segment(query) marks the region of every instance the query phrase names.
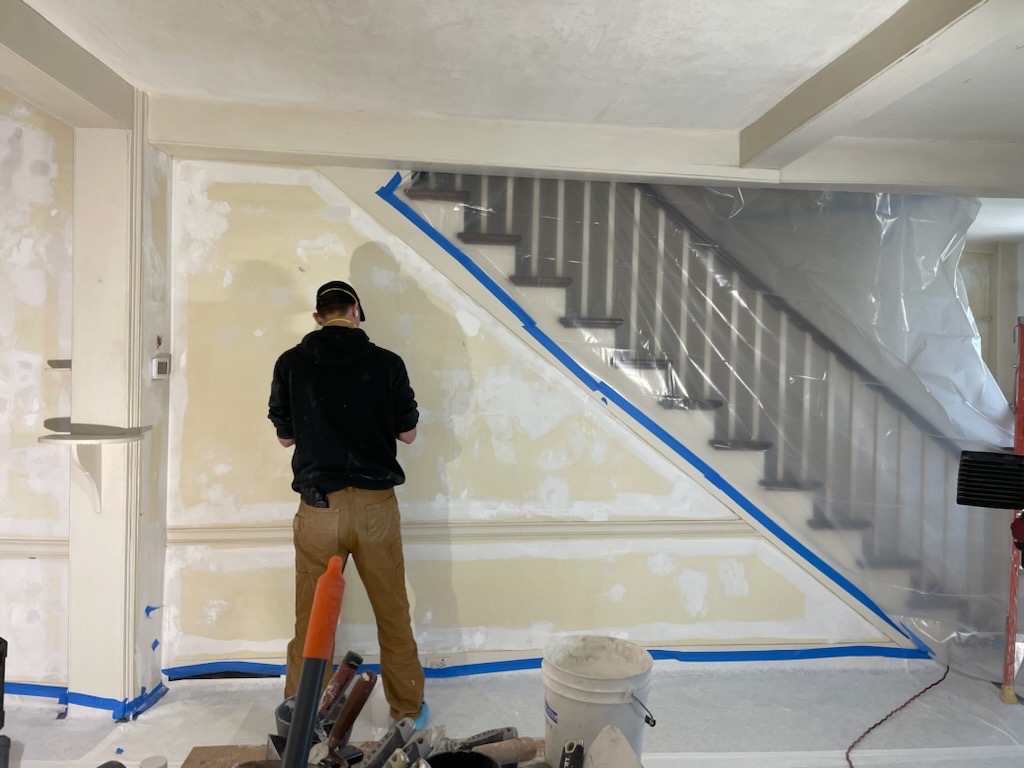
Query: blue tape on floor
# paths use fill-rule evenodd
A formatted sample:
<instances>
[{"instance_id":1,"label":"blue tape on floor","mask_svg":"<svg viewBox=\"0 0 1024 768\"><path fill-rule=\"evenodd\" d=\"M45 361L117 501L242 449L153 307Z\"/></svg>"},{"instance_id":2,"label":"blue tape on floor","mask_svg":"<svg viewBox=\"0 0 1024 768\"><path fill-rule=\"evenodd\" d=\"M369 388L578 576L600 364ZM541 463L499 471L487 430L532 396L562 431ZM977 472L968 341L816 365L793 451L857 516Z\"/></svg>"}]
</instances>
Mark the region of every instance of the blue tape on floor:
<instances>
[{"instance_id":1,"label":"blue tape on floor","mask_svg":"<svg viewBox=\"0 0 1024 768\"><path fill-rule=\"evenodd\" d=\"M122 719L125 715L127 708L127 700L119 700L111 698L94 696L76 692L68 691L67 696L67 703L70 705L85 706L84 707L107 710L111 711L114 719Z\"/></svg>"},{"instance_id":2,"label":"blue tape on floor","mask_svg":"<svg viewBox=\"0 0 1024 768\"><path fill-rule=\"evenodd\" d=\"M698 663L777 661L847 658L929 659L931 655L924 650L902 648L894 646L855 645L851 646L828 646L797 649L771 650L685 651L650 649L650 653L655 660L673 660L681 662ZM540 669L542 658L529 658L459 665L440 668L423 668L427 679L444 679L516 671ZM264 674L276 669L281 677L285 674L285 666L241 661L225 661L171 668L163 670L170 680L176 680L198 674L213 674L219 672ZM359 672L368 671L380 674L380 664L371 663L360 666Z\"/></svg>"},{"instance_id":3,"label":"blue tape on floor","mask_svg":"<svg viewBox=\"0 0 1024 768\"><path fill-rule=\"evenodd\" d=\"M543 346L590 390L595 390L627 413L630 417L696 469L711 483L722 491L755 519L767 528L797 555L850 595L897 632L919 644L919 638L914 638L898 625L867 595L784 529L697 456L619 393L605 383L598 381L535 324L531 317L467 255L454 245L397 194L402 174L396 173L387 184L377 191L377 195L391 206L456 260L521 321L525 330Z\"/></svg>"},{"instance_id":4,"label":"blue tape on floor","mask_svg":"<svg viewBox=\"0 0 1024 768\"><path fill-rule=\"evenodd\" d=\"M5 685L5 693L11 695L19 695L50 698L56 698L60 704L67 704L67 687L49 685L13 682L7 682Z\"/></svg>"},{"instance_id":5,"label":"blue tape on floor","mask_svg":"<svg viewBox=\"0 0 1024 768\"><path fill-rule=\"evenodd\" d=\"M283 664L273 664L237 661L223 661L221 662L211 662L167 668L162 671L169 681L179 680L184 678L225 673L232 673L271 676L283 676L287 667Z\"/></svg>"},{"instance_id":6,"label":"blue tape on floor","mask_svg":"<svg viewBox=\"0 0 1024 768\"><path fill-rule=\"evenodd\" d=\"M747 661L792 661L818 659L878 657L896 659L929 659L930 655L918 649L911 649L892 646L838 646L801 649L771 650L716 651L683 651L651 650L650 653L655 660L675 660L683 662L724 662Z\"/></svg>"}]
</instances>

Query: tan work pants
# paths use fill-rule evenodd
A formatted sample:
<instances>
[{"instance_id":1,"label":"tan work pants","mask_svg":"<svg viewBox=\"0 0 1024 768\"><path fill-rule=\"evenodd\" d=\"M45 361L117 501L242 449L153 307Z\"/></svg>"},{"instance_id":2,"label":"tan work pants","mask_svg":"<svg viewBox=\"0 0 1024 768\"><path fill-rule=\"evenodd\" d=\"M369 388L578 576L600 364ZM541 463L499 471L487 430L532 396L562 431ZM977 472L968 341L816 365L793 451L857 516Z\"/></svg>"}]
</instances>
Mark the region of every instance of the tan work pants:
<instances>
[{"instance_id":1,"label":"tan work pants","mask_svg":"<svg viewBox=\"0 0 1024 768\"><path fill-rule=\"evenodd\" d=\"M381 654L381 679L393 719L418 716L424 699L424 676L411 626L410 609L406 589L398 502L393 490L369 490L350 487L328 495L329 508L313 508L301 502L293 524L296 559L296 612L295 637L288 645L285 697L295 695L301 671L304 644L317 581L324 572L331 557L338 554L346 564L351 553L375 615Z\"/></svg>"}]
</instances>

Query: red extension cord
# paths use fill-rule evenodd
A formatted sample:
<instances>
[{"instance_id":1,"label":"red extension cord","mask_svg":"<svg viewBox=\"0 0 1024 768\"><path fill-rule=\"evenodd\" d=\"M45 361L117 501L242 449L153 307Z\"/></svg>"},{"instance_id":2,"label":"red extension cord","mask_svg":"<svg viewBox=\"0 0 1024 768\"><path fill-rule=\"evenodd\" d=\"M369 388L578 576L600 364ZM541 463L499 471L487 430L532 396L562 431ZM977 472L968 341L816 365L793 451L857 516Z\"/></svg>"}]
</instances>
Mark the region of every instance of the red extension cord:
<instances>
[{"instance_id":1,"label":"red extension cord","mask_svg":"<svg viewBox=\"0 0 1024 768\"><path fill-rule=\"evenodd\" d=\"M944 681L948 675L950 668L947 666L944 673L940 678L917 693L901 705L890 712L884 717L861 734L847 749L845 755L846 762L849 768L855 768L850 756L855 747L873 731L924 694Z\"/></svg>"}]
</instances>

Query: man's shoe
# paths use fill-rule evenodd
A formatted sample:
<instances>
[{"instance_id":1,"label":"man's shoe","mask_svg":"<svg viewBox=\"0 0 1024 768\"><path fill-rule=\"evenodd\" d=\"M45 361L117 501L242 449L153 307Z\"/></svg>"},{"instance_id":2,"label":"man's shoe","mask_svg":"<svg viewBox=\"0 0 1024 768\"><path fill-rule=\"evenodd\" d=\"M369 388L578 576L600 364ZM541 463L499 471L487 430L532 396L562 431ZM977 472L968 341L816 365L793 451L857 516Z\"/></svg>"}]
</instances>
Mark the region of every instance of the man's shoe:
<instances>
[{"instance_id":1,"label":"man's shoe","mask_svg":"<svg viewBox=\"0 0 1024 768\"><path fill-rule=\"evenodd\" d=\"M426 702L424 700L419 715L414 720L415 728L418 730L422 730L426 725L429 719L429 708Z\"/></svg>"}]
</instances>

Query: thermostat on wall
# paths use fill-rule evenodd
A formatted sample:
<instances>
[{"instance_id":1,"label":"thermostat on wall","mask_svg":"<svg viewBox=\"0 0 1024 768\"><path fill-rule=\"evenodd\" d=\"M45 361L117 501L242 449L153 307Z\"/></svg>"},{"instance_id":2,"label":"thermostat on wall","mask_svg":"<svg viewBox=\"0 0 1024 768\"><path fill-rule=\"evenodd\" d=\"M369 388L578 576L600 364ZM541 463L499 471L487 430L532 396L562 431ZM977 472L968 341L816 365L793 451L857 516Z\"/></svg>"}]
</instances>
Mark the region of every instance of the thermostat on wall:
<instances>
[{"instance_id":1,"label":"thermostat on wall","mask_svg":"<svg viewBox=\"0 0 1024 768\"><path fill-rule=\"evenodd\" d=\"M171 354L158 354L151 359L151 377L153 380L164 379L168 379L171 366Z\"/></svg>"}]
</instances>

